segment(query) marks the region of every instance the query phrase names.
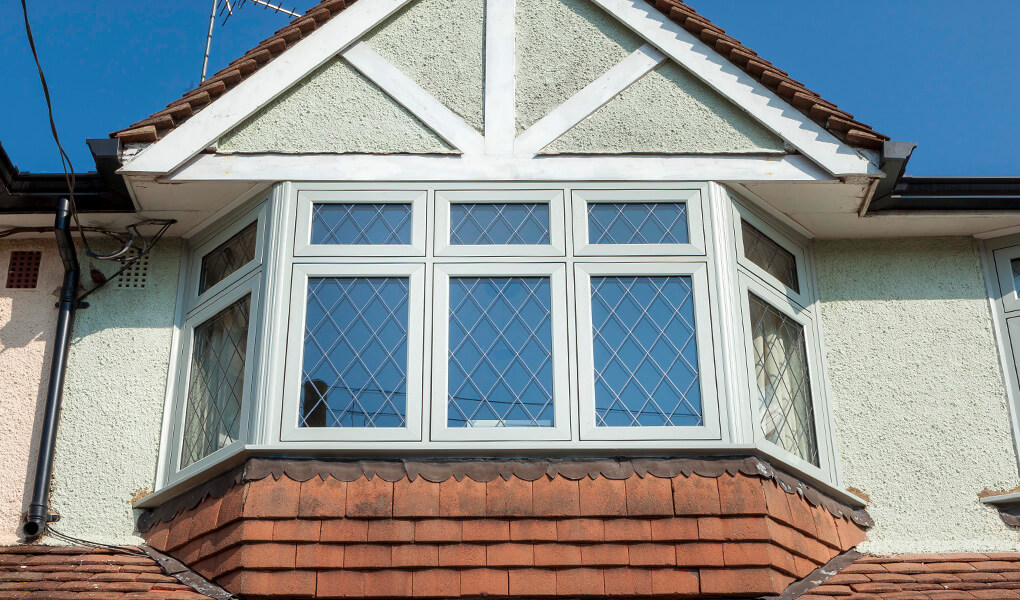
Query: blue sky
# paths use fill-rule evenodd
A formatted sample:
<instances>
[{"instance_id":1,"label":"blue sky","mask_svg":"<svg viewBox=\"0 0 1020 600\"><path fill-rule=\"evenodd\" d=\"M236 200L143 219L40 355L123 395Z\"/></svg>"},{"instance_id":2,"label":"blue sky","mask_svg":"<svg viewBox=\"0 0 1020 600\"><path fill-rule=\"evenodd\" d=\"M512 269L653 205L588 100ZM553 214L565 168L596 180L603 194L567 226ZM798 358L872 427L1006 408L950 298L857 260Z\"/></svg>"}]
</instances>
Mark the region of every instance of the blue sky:
<instances>
[{"instance_id":1,"label":"blue sky","mask_svg":"<svg viewBox=\"0 0 1020 600\"><path fill-rule=\"evenodd\" d=\"M1020 3L1013 0L983 0L967 3L944 0L858 0L854 2L795 0L767 3L749 0L689 0L697 10L800 81L895 140L919 143L908 171L916 175L1020 175L1020 109L1020 46L1016 42L1015 26L1020 20ZM60 135L78 170L94 168L84 140L101 136L141 119L175 99L198 82L211 0L97 0L90 2L63 0L29 0L30 17L52 94ZM59 171L59 159L49 135L42 95L23 30L19 0L0 0L0 68L6 88L0 98L0 140L20 169L39 172ZM214 72L283 25L288 19L248 3L226 26L216 28L210 71ZM283 5L303 12L316 0L291 0Z\"/></svg>"}]
</instances>

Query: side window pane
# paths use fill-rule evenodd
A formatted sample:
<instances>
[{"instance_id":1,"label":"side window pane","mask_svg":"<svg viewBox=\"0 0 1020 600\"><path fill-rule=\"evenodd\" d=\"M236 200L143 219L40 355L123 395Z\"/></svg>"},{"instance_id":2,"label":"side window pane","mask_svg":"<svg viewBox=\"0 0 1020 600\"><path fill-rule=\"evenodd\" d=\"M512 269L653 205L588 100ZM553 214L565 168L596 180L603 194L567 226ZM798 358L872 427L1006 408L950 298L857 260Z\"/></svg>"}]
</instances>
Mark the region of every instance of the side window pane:
<instances>
[{"instance_id":1,"label":"side window pane","mask_svg":"<svg viewBox=\"0 0 1020 600\"><path fill-rule=\"evenodd\" d=\"M448 427L554 427L551 303L550 280L544 277L508 277L494 278L452 277L449 290Z\"/></svg>"},{"instance_id":2,"label":"side window pane","mask_svg":"<svg viewBox=\"0 0 1020 600\"><path fill-rule=\"evenodd\" d=\"M1020 259L1013 259L1010 264L1013 277L1014 288L1013 292L1016 293L1016 290L1020 290Z\"/></svg>"},{"instance_id":3,"label":"side window pane","mask_svg":"<svg viewBox=\"0 0 1020 600\"><path fill-rule=\"evenodd\" d=\"M202 258L199 292L201 294L233 273L242 266L254 259L257 234L257 222L253 222Z\"/></svg>"},{"instance_id":4,"label":"side window pane","mask_svg":"<svg viewBox=\"0 0 1020 600\"><path fill-rule=\"evenodd\" d=\"M588 205L588 220L589 242L593 244L685 244L689 243L686 203L611 203L593 202Z\"/></svg>"},{"instance_id":5,"label":"side window pane","mask_svg":"<svg viewBox=\"0 0 1020 600\"><path fill-rule=\"evenodd\" d=\"M412 205L408 203L318 203L313 205L311 221L311 244L348 245L405 245L411 243Z\"/></svg>"},{"instance_id":6,"label":"side window pane","mask_svg":"<svg viewBox=\"0 0 1020 600\"><path fill-rule=\"evenodd\" d=\"M302 374L301 405L299 419L299 427L404 427L406 418L409 279L397 277L325 277L309 279Z\"/></svg>"},{"instance_id":7,"label":"side window pane","mask_svg":"<svg viewBox=\"0 0 1020 600\"><path fill-rule=\"evenodd\" d=\"M250 296L246 296L195 328L180 467L184 468L237 440L239 432L249 320Z\"/></svg>"},{"instance_id":8,"label":"side window pane","mask_svg":"<svg viewBox=\"0 0 1020 600\"><path fill-rule=\"evenodd\" d=\"M451 244L460 245L528 244L548 244L550 239L549 224L549 205L542 203L452 203L450 207L450 219L451 223L450 240Z\"/></svg>"},{"instance_id":9,"label":"side window pane","mask_svg":"<svg viewBox=\"0 0 1020 600\"><path fill-rule=\"evenodd\" d=\"M753 294L749 294L750 316L755 365L755 378L759 392L759 411L763 436L771 442L817 466L819 460L808 368L804 329L801 325Z\"/></svg>"},{"instance_id":10,"label":"side window pane","mask_svg":"<svg viewBox=\"0 0 1020 600\"><path fill-rule=\"evenodd\" d=\"M591 277L596 425L601 427L698 426L704 425L697 354L692 279L688 276L656 276L622 277Z\"/></svg>"},{"instance_id":11,"label":"side window pane","mask_svg":"<svg viewBox=\"0 0 1020 600\"><path fill-rule=\"evenodd\" d=\"M741 220L744 254L747 259L767 272L788 287L798 292L800 291L795 256L745 220Z\"/></svg>"}]
</instances>

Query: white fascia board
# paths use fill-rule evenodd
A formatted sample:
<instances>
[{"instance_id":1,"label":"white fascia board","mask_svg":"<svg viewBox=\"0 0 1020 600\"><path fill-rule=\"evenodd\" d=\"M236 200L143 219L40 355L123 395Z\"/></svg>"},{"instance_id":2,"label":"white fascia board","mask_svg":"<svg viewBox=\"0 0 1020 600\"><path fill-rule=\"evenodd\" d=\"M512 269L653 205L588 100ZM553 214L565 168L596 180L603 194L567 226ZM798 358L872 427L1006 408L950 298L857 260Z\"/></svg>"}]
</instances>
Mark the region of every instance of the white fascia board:
<instances>
[{"instance_id":1,"label":"white fascia board","mask_svg":"<svg viewBox=\"0 0 1020 600\"><path fill-rule=\"evenodd\" d=\"M204 154L194 158L163 182L207 181L568 181L616 181L635 180L658 181L833 181L832 177L805 157L797 155L780 156L541 156L533 158L504 156L348 155L226 155Z\"/></svg>"},{"instance_id":2,"label":"white fascia board","mask_svg":"<svg viewBox=\"0 0 1020 600\"><path fill-rule=\"evenodd\" d=\"M350 64L443 139L465 154L481 154L484 149L484 140L481 134L469 125L461 118L363 42L357 42L340 54Z\"/></svg>"},{"instance_id":3,"label":"white fascia board","mask_svg":"<svg viewBox=\"0 0 1020 600\"><path fill-rule=\"evenodd\" d=\"M158 141L135 156L120 169L120 173L169 173L214 143L226 133L262 108L299 81L337 55L346 47L413 0L373 0L354 4L295 44Z\"/></svg>"},{"instance_id":4,"label":"white fascia board","mask_svg":"<svg viewBox=\"0 0 1020 600\"><path fill-rule=\"evenodd\" d=\"M649 44L645 44L542 118L520 135L515 142L515 154L519 156L533 156L597 110L657 66L666 60L665 56Z\"/></svg>"},{"instance_id":5,"label":"white fascia board","mask_svg":"<svg viewBox=\"0 0 1020 600\"><path fill-rule=\"evenodd\" d=\"M835 176L860 175L878 176L882 174L879 168L869 160L868 156L843 143L821 126L808 118L772 91L718 53L714 49L670 19L645 0L591 0L620 21L624 25L695 75L708 86L733 102L756 119L767 128Z\"/></svg>"},{"instance_id":6,"label":"white fascia board","mask_svg":"<svg viewBox=\"0 0 1020 600\"><path fill-rule=\"evenodd\" d=\"M512 154L516 129L515 99L516 95L515 85L516 57L515 0L486 0L485 19L485 57L484 110L485 154L506 155Z\"/></svg>"}]
</instances>

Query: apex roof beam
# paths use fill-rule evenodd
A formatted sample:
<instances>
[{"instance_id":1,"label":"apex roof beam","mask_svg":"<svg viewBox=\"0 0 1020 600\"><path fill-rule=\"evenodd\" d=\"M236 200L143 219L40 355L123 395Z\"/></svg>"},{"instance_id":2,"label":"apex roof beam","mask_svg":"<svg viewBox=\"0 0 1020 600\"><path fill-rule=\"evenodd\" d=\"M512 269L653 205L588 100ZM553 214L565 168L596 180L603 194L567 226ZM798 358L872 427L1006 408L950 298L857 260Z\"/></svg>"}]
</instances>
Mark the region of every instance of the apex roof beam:
<instances>
[{"instance_id":1,"label":"apex roof beam","mask_svg":"<svg viewBox=\"0 0 1020 600\"><path fill-rule=\"evenodd\" d=\"M516 61L515 0L486 0L485 19L485 65L484 108L485 154L512 155L516 130L515 107L515 81Z\"/></svg>"}]
</instances>

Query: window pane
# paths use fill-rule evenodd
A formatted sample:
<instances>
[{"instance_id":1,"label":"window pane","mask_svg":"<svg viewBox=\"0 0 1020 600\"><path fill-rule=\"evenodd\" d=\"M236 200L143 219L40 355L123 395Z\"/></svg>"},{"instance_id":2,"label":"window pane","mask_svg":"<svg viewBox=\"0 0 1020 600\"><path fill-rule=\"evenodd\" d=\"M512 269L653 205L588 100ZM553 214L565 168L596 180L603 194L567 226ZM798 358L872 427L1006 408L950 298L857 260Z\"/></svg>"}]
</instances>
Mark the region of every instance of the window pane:
<instances>
[{"instance_id":1,"label":"window pane","mask_svg":"<svg viewBox=\"0 0 1020 600\"><path fill-rule=\"evenodd\" d=\"M244 265L254 259L257 233L257 222L253 222L202 258L202 264L199 288L199 293L203 293L208 289L223 280Z\"/></svg>"},{"instance_id":2,"label":"window pane","mask_svg":"<svg viewBox=\"0 0 1020 600\"><path fill-rule=\"evenodd\" d=\"M379 245L398 245L411 243L412 204L386 203L322 203L313 205L311 240L311 244L350 245L356 244Z\"/></svg>"},{"instance_id":3,"label":"window pane","mask_svg":"<svg viewBox=\"0 0 1020 600\"><path fill-rule=\"evenodd\" d=\"M1011 262L1011 267L1013 275L1014 285L1014 290L1020 290L1020 259L1012 259Z\"/></svg>"},{"instance_id":4,"label":"window pane","mask_svg":"<svg viewBox=\"0 0 1020 600\"><path fill-rule=\"evenodd\" d=\"M755 376L759 392L759 410L763 435L771 442L817 466L819 461L808 368L804 329L801 325L753 294L749 294L750 315L755 364Z\"/></svg>"},{"instance_id":5,"label":"window pane","mask_svg":"<svg viewBox=\"0 0 1020 600\"><path fill-rule=\"evenodd\" d=\"M744 254L747 259L767 272L788 287L798 292L800 291L797 272L796 257L791 253L746 221L741 220Z\"/></svg>"},{"instance_id":6,"label":"window pane","mask_svg":"<svg viewBox=\"0 0 1020 600\"><path fill-rule=\"evenodd\" d=\"M238 439L244 380L250 304L250 296L246 296L195 328L180 466L184 468Z\"/></svg>"},{"instance_id":7,"label":"window pane","mask_svg":"<svg viewBox=\"0 0 1020 600\"><path fill-rule=\"evenodd\" d=\"M455 203L450 205L451 230L450 235L451 244L459 245L512 244L549 244L549 205L544 203L479 203L475 204Z\"/></svg>"},{"instance_id":8,"label":"window pane","mask_svg":"<svg viewBox=\"0 0 1020 600\"><path fill-rule=\"evenodd\" d=\"M396 277L330 277L309 279L302 377L300 427L404 427L406 417L409 279Z\"/></svg>"},{"instance_id":9,"label":"window pane","mask_svg":"<svg viewBox=\"0 0 1020 600\"><path fill-rule=\"evenodd\" d=\"M591 277L596 425L606 427L677 426L699 426L704 425L697 355L692 279L688 276L638 277L614 277Z\"/></svg>"},{"instance_id":10,"label":"window pane","mask_svg":"<svg viewBox=\"0 0 1020 600\"><path fill-rule=\"evenodd\" d=\"M689 244L686 203L634 203L588 203L588 218L589 242L594 244Z\"/></svg>"},{"instance_id":11,"label":"window pane","mask_svg":"<svg viewBox=\"0 0 1020 600\"><path fill-rule=\"evenodd\" d=\"M467 278L450 278L449 306L448 427L554 427L550 279L543 277Z\"/></svg>"}]
</instances>

